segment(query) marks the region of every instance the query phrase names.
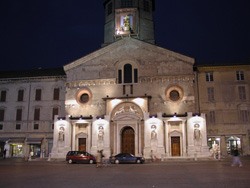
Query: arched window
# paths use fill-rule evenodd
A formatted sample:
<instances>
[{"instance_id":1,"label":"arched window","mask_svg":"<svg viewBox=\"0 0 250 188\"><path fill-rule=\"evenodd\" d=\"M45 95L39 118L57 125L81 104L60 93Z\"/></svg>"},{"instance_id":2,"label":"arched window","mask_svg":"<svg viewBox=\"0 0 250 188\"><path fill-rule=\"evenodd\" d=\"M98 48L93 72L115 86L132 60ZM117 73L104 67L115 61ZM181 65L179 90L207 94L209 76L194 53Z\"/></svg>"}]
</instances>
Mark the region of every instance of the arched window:
<instances>
[{"instance_id":1,"label":"arched window","mask_svg":"<svg viewBox=\"0 0 250 188\"><path fill-rule=\"evenodd\" d=\"M130 64L125 64L124 67L124 83L132 83L132 65Z\"/></svg>"},{"instance_id":2,"label":"arched window","mask_svg":"<svg viewBox=\"0 0 250 188\"><path fill-rule=\"evenodd\" d=\"M118 82L119 84L124 83L138 83L138 69L133 67L133 65L129 64L125 64L122 69L119 69L118 72Z\"/></svg>"}]
</instances>

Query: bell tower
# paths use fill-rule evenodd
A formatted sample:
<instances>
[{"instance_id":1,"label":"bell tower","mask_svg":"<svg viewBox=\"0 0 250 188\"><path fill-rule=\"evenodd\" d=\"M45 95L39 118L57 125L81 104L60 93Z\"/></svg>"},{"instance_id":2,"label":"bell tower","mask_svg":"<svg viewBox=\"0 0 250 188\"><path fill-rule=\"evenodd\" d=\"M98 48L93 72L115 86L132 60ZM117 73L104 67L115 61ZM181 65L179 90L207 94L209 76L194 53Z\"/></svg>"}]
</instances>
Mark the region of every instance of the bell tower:
<instances>
[{"instance_id":1,"label":"bell tower","mask_svg":"<svg viewBox=\"0 0 250 188\"><path fill-rule=\"evenodd\" d=\"M105 13L104 37L104 46L114 42L124 37L133 37L143 41L155 44L154 32L154 28L153 13L155 9L155 0L104 0L103 5L104 5Z\"/></svg>"}]
</instances>

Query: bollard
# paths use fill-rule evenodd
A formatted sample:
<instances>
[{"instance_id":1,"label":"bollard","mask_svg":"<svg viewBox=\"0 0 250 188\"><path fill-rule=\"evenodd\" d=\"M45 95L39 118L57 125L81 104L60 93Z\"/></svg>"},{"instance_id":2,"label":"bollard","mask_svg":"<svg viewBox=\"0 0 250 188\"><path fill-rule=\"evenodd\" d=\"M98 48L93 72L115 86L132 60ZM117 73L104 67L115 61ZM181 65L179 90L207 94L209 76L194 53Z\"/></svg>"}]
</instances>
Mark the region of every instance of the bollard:
<instances>
[{"instance_id":1,"label":"bollard","mask_svg":"<svg viewBox=\"0 0 250 188\"><path fill-rule=\"evenodd\" d=\"M194 156L194 160L197 161L197 153L195 151Z\"/></svg>"},{"instance_id":2,"label":"bollard","mask_svg":"<svg viewBox=\"0 0 250 188\"><path fill-rule=\"evenodd\" d=\"M49 153L49 156L47 161L50 161L51 159L51 153Z\"/></svg>"}]
</instances>

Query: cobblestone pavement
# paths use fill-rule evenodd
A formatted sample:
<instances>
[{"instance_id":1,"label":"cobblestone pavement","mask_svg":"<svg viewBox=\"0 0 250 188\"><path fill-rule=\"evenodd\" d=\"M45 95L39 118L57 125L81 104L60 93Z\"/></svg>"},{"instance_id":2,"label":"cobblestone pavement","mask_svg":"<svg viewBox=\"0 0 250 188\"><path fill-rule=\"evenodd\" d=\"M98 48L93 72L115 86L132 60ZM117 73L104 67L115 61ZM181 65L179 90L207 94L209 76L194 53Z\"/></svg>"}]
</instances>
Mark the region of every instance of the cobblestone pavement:
<instances>
[{"instance_id":1,"label":"cobblestone pavement","mask_svg":"<svg viewBox=\"0 0 250 188\"><path fill-rule=\"evenodd\" d=\"M250 156L241 158L244 167L231 167L231 158L227 158L220 161L210 160L192 161L194 160L180 160L182 161L171 160L163 162L159 162L142 164L126 164L112 165L100 168L96 168L95 165L85 164L68 164L64 161L32 161L26 162L21 159L0 159L0 188L27 188L32 187L39 188L47 187L45 188L56 187L64 188L71 187L102 188L161 188L172 187L176 188L183 187L187 188L191 187L212 188L232 188L246 188L250 187Z\"/></svg>"}]
</instances>

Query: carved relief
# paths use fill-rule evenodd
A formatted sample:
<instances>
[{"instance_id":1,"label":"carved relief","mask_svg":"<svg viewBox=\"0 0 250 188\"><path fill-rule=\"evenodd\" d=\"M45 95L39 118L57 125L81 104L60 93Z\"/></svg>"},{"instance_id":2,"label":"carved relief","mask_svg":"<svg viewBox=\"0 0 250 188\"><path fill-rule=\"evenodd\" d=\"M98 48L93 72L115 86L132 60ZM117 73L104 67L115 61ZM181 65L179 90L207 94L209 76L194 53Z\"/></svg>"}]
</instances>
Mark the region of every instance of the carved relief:
<instances>
[{"instance_id":1,"label":"carved relief","mask_svg":"<svg viewBox=\"0 0 250 188\"><path fill-rule=\"evenodd\" d=\"M142 117L143 115L141 110L140 107L139 108L136 104L128 102L126 103L122 103L114 108L112 114L113 114L113 118L114 117L123 113L128 113L136 115Z\"/></svg>"}]
</instances>

